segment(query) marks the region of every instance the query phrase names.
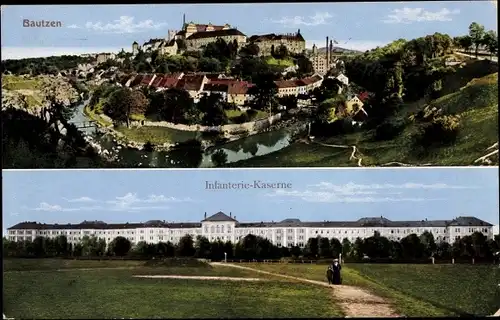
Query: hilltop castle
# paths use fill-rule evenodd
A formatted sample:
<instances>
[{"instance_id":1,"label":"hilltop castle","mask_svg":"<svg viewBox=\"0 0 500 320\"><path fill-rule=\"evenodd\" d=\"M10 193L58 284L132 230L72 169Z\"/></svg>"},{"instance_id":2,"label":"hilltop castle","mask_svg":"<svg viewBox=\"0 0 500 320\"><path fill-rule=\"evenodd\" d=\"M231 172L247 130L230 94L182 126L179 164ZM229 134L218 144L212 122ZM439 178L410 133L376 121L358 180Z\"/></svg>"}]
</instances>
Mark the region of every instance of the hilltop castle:
<instances>
[{"instance_id":1,"label":"hilltop castle","mask_svg":"<svg viewBox=\"0 0 500 320\"><path fill-rule=\"evenodd\" d=\"M270 55L274 49L278 49L282 44L286 47L290 53L302 53L305 49L305 41L299 31L295 34L288 34L278 35L274 34L260 35L254 35L247 39L247 36L237 29L232 27L228 24L221 25L205 24L197 24L193 22L186 23L186 19L184 14L181 30L168 30L168 36L164 39L151 39L143 44L142 50L147 51L153 51L158 50L160 54L168 54L172 55L185 51L198 51L208 44L214 42L219 38L225 40L226 43L236 43L240 48L250 43L256 44L259 48L259 55ZM139 43L135 42L132 45L133 55L137 54L140 48Z\"/></svg>"}]
</instances>

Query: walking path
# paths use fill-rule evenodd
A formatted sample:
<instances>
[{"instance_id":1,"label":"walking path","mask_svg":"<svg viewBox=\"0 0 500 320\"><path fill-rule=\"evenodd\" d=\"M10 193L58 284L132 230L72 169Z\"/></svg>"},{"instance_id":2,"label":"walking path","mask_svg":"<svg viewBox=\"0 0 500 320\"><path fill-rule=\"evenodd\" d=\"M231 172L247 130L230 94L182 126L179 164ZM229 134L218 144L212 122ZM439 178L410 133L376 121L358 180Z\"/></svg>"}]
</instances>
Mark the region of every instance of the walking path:
<instances>
[{"instance_id":1,"label":"walking path","mask_svg":"<svg viewBox=\"0 0 500 320\"><path fill-rule=\"evenodd\" d=\"M398 315L389 303L388 303L383 299L357 287L342 285L336 285L332 286L325 282L274 273L243 266L225 263L210 263L213 265L230 267L244 269L260 273L296 280L332 288L334 297L343 310L346 316L351 317L398 317Z\"/></svg>"},{"instance_id":2,"label":"walking path","mask_svg":"<svg viewBox=\"0 0 500 320\"><path fill-rule=\"evenodd\" d=\"M220 276L194 276L172 275L136 275L132 277L140 278L144 278L167 279L183 279L206 280L214 280L235 281L267 281L267 279L255 278L230 277Z\"/></svg>"}]
</instances>

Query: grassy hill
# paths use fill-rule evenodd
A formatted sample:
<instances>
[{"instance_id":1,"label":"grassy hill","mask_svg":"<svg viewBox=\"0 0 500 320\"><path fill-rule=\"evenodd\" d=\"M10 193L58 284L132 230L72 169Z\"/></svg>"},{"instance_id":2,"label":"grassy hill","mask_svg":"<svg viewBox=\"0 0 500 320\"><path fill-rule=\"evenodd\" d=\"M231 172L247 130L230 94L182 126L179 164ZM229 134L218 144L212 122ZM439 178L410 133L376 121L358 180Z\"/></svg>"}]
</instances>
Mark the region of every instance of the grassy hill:
<instances>
[{"instance_id":1,"label":"grassy hill","mask_svg":"<svg viewBox=\"0 0 500 320\"><path fill-rule=\"evenodd\" d=\"M362 166L378 166L393 162L397 162L414 165L419 164L429 164L443 166L473 165L476 159L488 153L486 149L498 141L498 72L470 80L464 86L453 92L444 95L425 104L426 108L434 108L441 109L444 115L456 115L460 117L460 127L457 138L453 144L448 146L437 146L427 151L425 156L417 156L411 136L415 131L417 124L408 120L409 116L415 112L417 108L423 109L424 105L409 104L399 112L399 117L404 118L407 124L400 134L391 140L385 141L374 141L374 131L363 131L352 134L337 136L319 141L324 144L356 146L362 159ZM353 148L334 148L322 145L315 142L307 144L297 142L278 152L231 164L236 167L271 167L314 166L318 167L329 166L358 166L357 160L349 159ZM444 86L448 91L464 81L468 76L483 72L485 69L476 67L455 72L455 77L448 79Z\"/></svg>"}]
</instances>

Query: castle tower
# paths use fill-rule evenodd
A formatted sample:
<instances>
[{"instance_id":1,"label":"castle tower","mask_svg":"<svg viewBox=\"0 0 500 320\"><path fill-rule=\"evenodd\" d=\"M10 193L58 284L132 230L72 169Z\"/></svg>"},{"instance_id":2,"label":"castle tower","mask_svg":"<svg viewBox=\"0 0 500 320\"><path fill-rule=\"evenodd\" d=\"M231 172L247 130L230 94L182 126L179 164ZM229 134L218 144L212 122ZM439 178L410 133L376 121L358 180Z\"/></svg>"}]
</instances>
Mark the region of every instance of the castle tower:
<instances>
[{"instance_id":1,"label":"castle tower","mask_svg":"<svg viewBox=\"0 0 500 320\"><path fill-rule=\"evenodd\" d=\"M133 55L134 55L138 54L139 48L139 46L137 42L135 40L132 45L132 51Z\"/></svg>"},{"instance_id":2,"label":"castle tower","mask_svg":"<svg viewBox=\"0 0 500 320\"><path fill-rule=\"evenodd\" d=\"M175 30L168 30L168 36L167 41L169 41L175 39L175 37L177 33L177 31Z\"/></svg>"}]
</instances>

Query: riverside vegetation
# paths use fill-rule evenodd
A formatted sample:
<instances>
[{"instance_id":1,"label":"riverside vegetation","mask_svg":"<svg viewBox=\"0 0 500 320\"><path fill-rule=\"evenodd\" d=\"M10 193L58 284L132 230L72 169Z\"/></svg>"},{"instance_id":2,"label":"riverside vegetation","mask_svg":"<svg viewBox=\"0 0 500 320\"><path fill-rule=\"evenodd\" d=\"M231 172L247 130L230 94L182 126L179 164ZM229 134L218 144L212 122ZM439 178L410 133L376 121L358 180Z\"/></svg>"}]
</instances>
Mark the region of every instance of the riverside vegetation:
<instances>
[{"instance_id":1,"label":"riverside vegetation","mask_svg":"<svg viewBox=\"0 0 500 320\"><path fill-rule=\"evenodd\" d=\"M254 166L375 166L442 165L498 165L498 64L494 61L463 56L460 52L467 52L476 56L481 54L479 48L485 47L489 54L495 54L498 46L496 34L473 22L468 35L452 39L447 35L437 33L409 41L401 39L386 46L355 55L343 57L345 64L327 75L321 86L302 98L311 100L316 107L308 119L312 123L307 136L298 137L287 146L278 151L229 164L220 161L221 166L249 167ZM85 112L102 126L114 126L114 130L129 139L151 147L155 145L173 145L179 132L155 127L130 128L130 121L165 120L183 124L219 125L246 122L277 112L280 106L286 106L287 110L297 109L297 97L276 98L275 80L283 79L281 72L289 63L277 61L292 61L300 67L295 74L287 74L285 78L311 74L311 63L302 55L292 56L282 48L278 48L271 58L259 58L257 49L251 46L235 50L233 45L218 41L207 46L203 52L186 52L182 55L166 56L142 52L133 58L128 53L120 52L123 62L109 61L98 66L95 70L105 70L110 77L96 82L92 73L77 76L69 71L65 76L79 92L90 91L94 94ZM253 81L253 103L248 111L242 111L225 102L217 94L202 98L196 104L183 89L170 89L163 92L152 92L146 88L128 90L115 86L132 72L170 73L179 71L190 72L201 71L227 73L244 80ZM3 73L54 73L86 62L88 58L64 57L2 61ZM28 109L38 104L40 97L36 94L27 94L26 87L38 86L36 78L26 77L19 80L11 75L13 80L6 81L1 91L14 91L23 96ZM353 94L363 95L366 118L345 109L346 99ZM37 166L36 161L4 160L5 167ZM204 148L198 140L205 139L198 134L182 140L191 148ZM346 74L351 84L347 87L327 77L339 72ZM115 162L104 162L91 160L88 166L120 166ZM22 145L17 139L9 143L7 134L3 144ZM54 166L75 166L75 159ZM224 143L223 137L214 137L220 143Z\"/></svg>"}]
</instances>

